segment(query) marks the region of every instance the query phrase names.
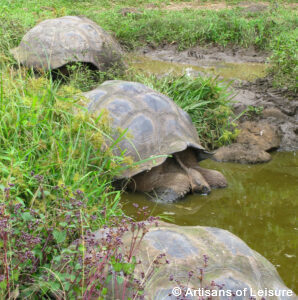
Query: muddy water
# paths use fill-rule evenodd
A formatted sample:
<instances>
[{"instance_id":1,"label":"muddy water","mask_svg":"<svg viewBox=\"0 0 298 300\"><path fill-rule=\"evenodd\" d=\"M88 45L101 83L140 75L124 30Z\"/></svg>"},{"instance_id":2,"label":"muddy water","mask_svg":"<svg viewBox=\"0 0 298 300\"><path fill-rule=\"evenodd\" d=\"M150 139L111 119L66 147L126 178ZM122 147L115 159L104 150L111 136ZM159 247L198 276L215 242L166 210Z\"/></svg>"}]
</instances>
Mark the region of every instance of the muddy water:
<instances>
[{"instance_id":1,"label":"muddy water","mask_svg":"<svg viewBox=\"0 0 298 300\"><path fill-rule=\"evenodd\" d=\"M273 154L272 162L256 165L245 165L229 163L219 163L209 160L202 162L202 166L219 170L226 176L229 184L228 188L220 190L214 190L209 196L191 195L178 203L170 205L162 204L157 204L147 200L145 196L140 194L124 194L122 201L125 211L129 216L134 216L135 210L131 203L137 203L143 206L148 205L153 215L163 215L175 224L187 226L193 225L212 226L227 229L241 238L251 247L260 253L276 266L277 270L287 286L298 292L297 249L298 225L296 221L297 217L298 193L298 152L280 152Z\"/></svg>"},{"instance_id":2,"label":"muddy water","mask_svg":"<svg viewBox=\"0 0 298 300\"><path fill-rule=\"evenodd\" d=\"M216 75L228 80L233 79L237 79L251 81L257 78L265 77L266 71L267 66L262 63L254 63L246 62L236 63L220 61L202 61L200 66L181 63L176 62L172 62L157 60L144 56L138 55L133 56L129 57L129 64L137 70L146 73L158 75L162 75L171 73L177 75L187 74L194 75L201 73Z\"/></svg>"}]
</instances>

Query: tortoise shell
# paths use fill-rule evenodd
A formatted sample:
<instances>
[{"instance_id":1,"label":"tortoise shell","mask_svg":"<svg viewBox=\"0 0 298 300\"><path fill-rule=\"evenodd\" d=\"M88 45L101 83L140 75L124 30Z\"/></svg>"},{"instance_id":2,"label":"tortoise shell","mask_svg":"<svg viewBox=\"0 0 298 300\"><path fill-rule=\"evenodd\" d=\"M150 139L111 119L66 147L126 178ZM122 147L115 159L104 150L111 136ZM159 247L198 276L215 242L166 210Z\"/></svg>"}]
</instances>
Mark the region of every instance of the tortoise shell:
<instances>
[{"instance_id":1,"label":"tortoise shell","mask_svg":"<svg viewBox=\"0 0 298 300\"><path fill-rule=\"evenodd\" d=\"M151 270L154 261L161 253L165 253L169 263L162 263L155 269L151 278L147 278L144 291L145 299L155 300L164 299L168 300L181 299L213 299L226 300L231 299L238 300L261 299L261 297L252 297L260 291L274 291L278 296L266 296L262 299L283 300L297 299L294 292L287 288L274 267L267 259L252 249L242 240L230 232L219 228L198 226L180 226L159 221L158 227L153 224L147 227L148 231L145 235L136 254L136 261L143 262L137 265L134 271L135 278L141 280L143 270ZM200 288L206 290L213 289L217 290L217 296L211 297L201 297L188 294L184 298L172 293L174 287L189 287L193 291ZM122 251L128 251L131 244L132 232L126 232L122 239ZM95 239L99 241L108 234L106 229L101 229L95 232ZM235 292L236 296L228 295L229 292ZM212 285L212 281L221 287ZM224 293L220 294L220 288ZM190 276L190 272L194 273Z\"/></svg>"},{"instance_id":2,"label":"tortoise shell","mask_svg":"<svg viewBox=\"0 0 298 300\"><path fill-rule=\"evenodd\" d=\"M38 69L55 69L61 67L66 64L72 62L79 62L90 63L100 70L103 70L120 61L121 53L121 48L111 36L95 23L85 17L69 16L59 18L46 20L37 25L24 35L21 41L20 46L10 51L20 63L28 67L32 67Z\"/></svg>"},{"instance_id":3,"label":"tortoise shell","mask_svg":"<svg viewBox=\"0 0 298 300\"><path fill-rule=\"evenodd\" d=\"M124 171L121 177L131 177L143 171L148 170L163 163L166 159L168 155L185 150L188 146L196 149L198 160L205 159L208 154L200 144L198 135L189 115L179 107L175 103L172 99L140 83L116 80L105 82L95 89L84 94L84 96L90 100L88 107L89 112L94 113L100 113L104 108L108 111L112 121L111 127L118 128L127 129L126 137L120 141L118 145L120 149L126 149L125 155L129 156L136 162L140 162L136 167ZM116 154L119 155L122 150L115 149Z\"/></svg>"}]
</instances>

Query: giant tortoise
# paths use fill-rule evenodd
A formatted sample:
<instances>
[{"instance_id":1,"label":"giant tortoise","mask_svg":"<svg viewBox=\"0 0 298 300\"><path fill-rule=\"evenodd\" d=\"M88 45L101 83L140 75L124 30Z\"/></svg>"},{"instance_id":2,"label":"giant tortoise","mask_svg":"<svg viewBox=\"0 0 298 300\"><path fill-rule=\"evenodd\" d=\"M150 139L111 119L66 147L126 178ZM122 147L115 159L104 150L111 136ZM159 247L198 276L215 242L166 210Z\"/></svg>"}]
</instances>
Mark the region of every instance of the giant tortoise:
<instances>
[{"instance_id":1,"label":"giant tortoise","mask_svg":"<svg viewBox=\"0 0 298 300\"><path fill-rule=\"evenodd\" d=\"M112 127L117 128L127 129L126 138L121 140L118 145L121 150L116 149L116 155L126 148L125 155L131 157L134 162L140 162L136 167L126 169L117 179L131 178L128 189L153 194L154 198L167 202L175 201L190 192L196 192L206 194L210 192L211 188L224 187L228 184L223 175L218 171L201 168L197 163L210 155L201 145L195 128L188 114L176 105L172 99L140 83L115 80L105 82L95 89L83 95L90 100L88 107L89 112L99 114L104 108L108 111L112 120Z\"/></svg>"},{"instance_id":2,"label":"giant tortoise","mask_svg":"<svg viewBox=\"0 0 298 300\"><path fill-rule=\"evenodd\" d=\"M150 225L146 227L147 231L140 246L135 253L136 261L141 261L134 270L134 277L141 280L150 273L154 266L154 260L162 253L166 254L168 264L159 264L152 276L145 281L144 299L157 300L173 300L177 299L194 300L283 300L297 299L295 293L286 287L273 265L264 257L252 249L242 240L230 232L219 228L198 226L180 226L159 221L159 226ZM121 250L123 254L128 253L131 246L132 233L128 231L122 238ZM109 232L111 235L111 229L101 229L95 232L95 238L99 243ZM90 248L87 255L94 255L94 249ZM211 293L212 297L207 295ZM139 235L143 234L142 230Z\"/></svg>"},{"instance_id":3,"label":"giant tortoise","mask_svg":"<svg viewBox=\"0 0 298 300\"><path fill-rule=\"evenodd\" d=\"M67 16L59 18L46 20L38 24L23 36L19 47L10 50L18 62L28 67L32 67L36 69L57 69L69 63L80 62L87 63L92 65L99 70L103 70L117 64L121 64L121 49L117 42L106 32L94 22L85 17L71 16Z\"/></svg>"}]
</instances>

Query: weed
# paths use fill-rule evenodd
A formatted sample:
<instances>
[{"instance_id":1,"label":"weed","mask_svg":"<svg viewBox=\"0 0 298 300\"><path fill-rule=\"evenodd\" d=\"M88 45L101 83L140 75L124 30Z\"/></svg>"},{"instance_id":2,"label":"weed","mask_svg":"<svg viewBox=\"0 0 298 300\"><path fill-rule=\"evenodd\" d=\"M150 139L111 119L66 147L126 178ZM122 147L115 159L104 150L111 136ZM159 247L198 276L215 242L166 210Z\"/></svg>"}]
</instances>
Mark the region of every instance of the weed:
<instances>
[{"instance_id":1,"label":"weed","mask_svg":"<svg viewBox=\"0 0 298 300\"><path fill-rule=\"evenodd\" d=\"M194 271L192 270L188 271L188 276L186 284L183 284L180 280L176 279L174 275L170 275L169 280L171 281L175 281L176 290L172 290L178 292L178 297L176 294L178 300L188 300L190 295L193 299L203 300L207 299L211 300L213 299L217 299L220 294L219 291L223 289L225 285L223 284L219 284L212 280L209 284L205 277L205 272L208 265L208 256L203 254L203 264L200 268ZM234 299L235 293L231 291L231 296L230 294L231 299ZM191 281L195 281L197 286L193 287L191 284ZM169 296L173 296L170 293Z\"/></svg>"},{"instance_id":2,"label":"weed","mask_svg":"<svg viewBox=\"0 0 298 300\"><path fill-rule=\"evenodd\" d=\"M112 149L104 146L110 132L106 119L89 115L84 109L79 99L65 97L66 92L70 94L78 90L70 86L60 89L58 84L44 76L37 78L8 69L2 74L0 102L0 183L3 187L9 182L16 184L21 191L16 195L26 206L33 193L31 189L35 189L35 184L28 175L32 172L42 175L47 179L46 185L54 185L54 182L61 182L75 190L80 189L84 190L91 202L101 200L101 205L115 207L113 202L106 200L111 197L119 200L120 194L112 191L110 184L112 179L119 170L123 158L114 156Z\"/></svg>"},{"instance_id":3,"label":"weed","mask_svg":"<svg viewBox=\"0 0 298 300\"><path fill-rule=\"evenodd\" d=\"M293 33L285 33L284 35L277 37L276 36L272 42L272 47L273 51L270 60L272 62L270 72L274 77L274 81L275 85L279 86L285 86L292 90L296 93L298 90L297 80L298 78L298 68L297 45L297 37L298 29Z\"/></svg>"},{"instance_id":4,"label":"weed","mask_svg":"<svg viewBox=\"0 0 298 300\"><path fill-rule=\"evenodd\" d=\"M142 215L146 222L135 222L131 219L124 216L110 218L109 223L110 227L105 226L101 231L101 238L95 236L92 231L98 228L98 219L106 217L107 211L104 207L101 211L95 210L92 215L88 212L86 195L80 190L72 191L62 185L49 189L52 194L51 201L46 202L47 208L43 211L26 207L21 203L16 203L15 192L17 185L10 184L4 190L4 203L0 202L0 296L11 298L12 294L17 292L21 298L42 299L53 296L57 299L90 299L95 296L114 295L113 299L127 299L129 295L136 299L143 299L143 292L146 281L153 275L155 267L162 263L168 263L163 253L156 257L152 266L141 279L135 278L134 271L137 264L142 264L135 257L149 225L157 223L157 218L148 216L146 207L138 208L138 213ZM32 177L40 184L31 201L33 205L35 195L39 193L45 196L45 191L43 187L44 179L40 174ZM127 249L123 245L122 239L127 232L131 232L131 239Z\"/></svg>"}]
</instances>

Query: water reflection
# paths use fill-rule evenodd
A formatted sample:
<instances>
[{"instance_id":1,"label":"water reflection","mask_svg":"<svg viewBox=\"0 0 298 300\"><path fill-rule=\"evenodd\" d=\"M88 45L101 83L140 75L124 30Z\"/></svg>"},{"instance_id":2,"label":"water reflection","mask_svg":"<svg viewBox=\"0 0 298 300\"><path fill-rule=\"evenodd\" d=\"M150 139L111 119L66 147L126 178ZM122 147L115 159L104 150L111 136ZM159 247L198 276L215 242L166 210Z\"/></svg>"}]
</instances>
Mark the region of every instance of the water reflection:
<instances>
[{"instance_id":1,"label":"water reflection","mask_svg":"<svg viewBox=\"0 0 298 300\"><path fill-rule=\"evenodd\" d=\"M266 70L267 66L262 63L250 63L246 62L238 63L231 63L219 61L202 61L200 66L179 63L175 62L171 62L156 60L152 59L148 57L134 54L134 55L128 58L129 64L139 71L146 73L158 75L168 74L171 73L177 75L181 75L185 73L196 75L200 72L207 73L215 75L219 75L225 79L238 79L251 81L257 78L266 76Z\"/></svg>"},{"instance_id":2,"label":"water reflection","mask_svg":"<svg viewBox=\"0 0 298 300\"><path fill-rule=\"evenodd\" d=\"M291 288L298 291L297 278L297 234L298 226L296 222L296 218L298 199L298 152L284 153L273 153L273 160L267 164L251 165L244 165L229 163L217 163L209 160L202 162L202 166L219 170L225 175L229 183L229 187L222 190L214 190L209 196L191 195L181 202L171 205L165 205L153 203L147 200L143 194L124 194L122 201L125 212L129 215L134 215L134 208L131 203L136 202L140 205L149 205L153 215L163 215L169 218L173 223L181 225L192 225L213 226L229 230L241 238L251 247L263 255L273 263L286 284Z\"/></svg>"}]
</instances>

